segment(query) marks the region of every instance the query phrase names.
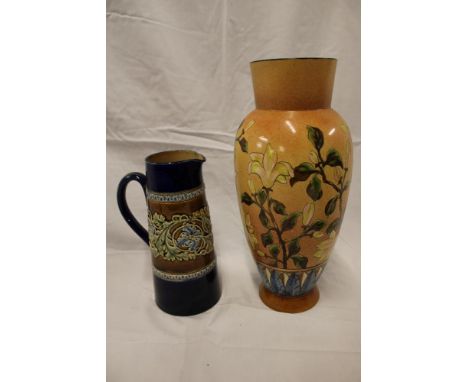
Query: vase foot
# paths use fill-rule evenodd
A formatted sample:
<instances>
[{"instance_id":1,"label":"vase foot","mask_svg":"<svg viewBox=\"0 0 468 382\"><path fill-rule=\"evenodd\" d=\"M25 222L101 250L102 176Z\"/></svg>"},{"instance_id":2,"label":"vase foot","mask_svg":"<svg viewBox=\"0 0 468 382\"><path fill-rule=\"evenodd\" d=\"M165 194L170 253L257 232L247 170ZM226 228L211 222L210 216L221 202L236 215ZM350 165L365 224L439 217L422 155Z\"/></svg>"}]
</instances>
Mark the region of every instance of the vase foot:
<instances>
[{"instance_id":1,"label":"vase foot","mask_svg":"<svg viewBox=\"0 0 468 382\"><path fill-rule=\"evenodd\" d=\"M318 302L319 298L319 289L315 286L309 293L299 296L291 297L278 295L271 292L267 289L261 284L259 290L259 294L262 301L266 305L270 308L277 311L289 313L297 313L305 311L311 309Z\"/></svg>"}]
</instances>

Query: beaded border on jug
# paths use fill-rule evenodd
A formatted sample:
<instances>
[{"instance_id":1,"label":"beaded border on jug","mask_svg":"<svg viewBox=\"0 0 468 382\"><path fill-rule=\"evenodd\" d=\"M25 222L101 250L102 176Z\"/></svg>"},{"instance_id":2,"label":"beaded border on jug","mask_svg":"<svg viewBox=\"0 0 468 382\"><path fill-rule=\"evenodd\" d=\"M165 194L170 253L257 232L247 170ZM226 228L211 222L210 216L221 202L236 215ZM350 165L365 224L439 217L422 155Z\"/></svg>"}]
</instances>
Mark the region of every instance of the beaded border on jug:
<instances>
[{"instance_id":1,"label":"beaded border on jug","mask_svg":"<svg viewBox=\"0 0 468 382\"><path fill-rule=\"evenodd\" d=\"M203 268L197 271L189 273L179 274L164 272L158 269L153 266L153 272L155 276L159 278L167 281L178 282L183 282L197 279L203 277L213 270L216 264L216 260L213 261Z\"/></svg>"},{"instance_id":2,"label":"beaded border on jug","mask_svg":"<svg viewBox=\"0 0 468 382\"><path fill-rule=\"evenodd\" d=\"M190 200L204 194L204 186L200 186L200 187L193 189L180 192L163 193L155 192L151 190L147 189L147 199L158 202L181 202Z\"/></svg>"}]
</instances>

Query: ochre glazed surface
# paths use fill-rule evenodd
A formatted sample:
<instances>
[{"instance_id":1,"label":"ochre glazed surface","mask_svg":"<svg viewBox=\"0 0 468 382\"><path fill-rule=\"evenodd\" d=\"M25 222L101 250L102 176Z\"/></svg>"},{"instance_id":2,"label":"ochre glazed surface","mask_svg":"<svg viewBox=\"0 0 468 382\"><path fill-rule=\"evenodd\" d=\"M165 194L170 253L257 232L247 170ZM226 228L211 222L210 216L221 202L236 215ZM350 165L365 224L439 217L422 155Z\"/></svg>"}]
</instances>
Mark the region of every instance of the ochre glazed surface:
<instances>
[{"instance_id":1,"label":"ochre glazed surface","mask_svg":"<svg viewBox=\"0 0 468 382\"><path fill-rule=\"evenodd\" d=\"M345 121L332 109L292 111L270 110L255 110L246 117L237 131L235 153L236 183L243 221L252 254L259 267L264 287L271 292L284 297L295 297L311 293L328 259L341 225L348 196L352 165L352 146L349 131Z\"/></svg>"}]
</instances>

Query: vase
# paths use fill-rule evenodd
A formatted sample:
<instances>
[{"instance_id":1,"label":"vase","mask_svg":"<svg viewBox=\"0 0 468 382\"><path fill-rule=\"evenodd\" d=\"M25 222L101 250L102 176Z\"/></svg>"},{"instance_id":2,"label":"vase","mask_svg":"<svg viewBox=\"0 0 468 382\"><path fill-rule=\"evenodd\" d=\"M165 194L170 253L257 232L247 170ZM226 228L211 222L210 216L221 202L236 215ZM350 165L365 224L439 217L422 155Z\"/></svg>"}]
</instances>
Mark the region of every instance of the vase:
<instances>
[{"instance_id":1,"label":"vase","mask_svg":"<svg viewBox=\"0 0 468 382\"><path fill-rule=\"evenodd\" d=\"M278 311L293 313L304 311L314 306L319 298L317 283L325 268L340 229L345 211L352 172L352 143L348 126L341 116L330 108L337 60L330 58L302 58L298 59L279 59L255 61L250 64L251 69L256 109L247 115L240 125L236 135L235 154L236 185L242 219L248 243L261 278L259 292L261 300L269 307Z\"/></svg>"},{"instance_id":2,"label":"vase","mask_svg":"<svg viewBox=\"0 0 468 382\"><path fill-rule=\"evenodd\" d=\"M202 165L205 161L205 157L198 153L186 150L177 150L155 153L146 158L146 174L134 172L126 175L119 184L117 194L118 205L122 215L131 228L149 247L151 253L156 304L165 312L173 315L182 316L194 315L205 311L215 305L221 296L221 288L217 270L211 222L202 175ZM146 196L148 211L148 231L135 219L128 206L126 199L126 187L132 180L140 183Z\"/></svg>"}]
</instances>

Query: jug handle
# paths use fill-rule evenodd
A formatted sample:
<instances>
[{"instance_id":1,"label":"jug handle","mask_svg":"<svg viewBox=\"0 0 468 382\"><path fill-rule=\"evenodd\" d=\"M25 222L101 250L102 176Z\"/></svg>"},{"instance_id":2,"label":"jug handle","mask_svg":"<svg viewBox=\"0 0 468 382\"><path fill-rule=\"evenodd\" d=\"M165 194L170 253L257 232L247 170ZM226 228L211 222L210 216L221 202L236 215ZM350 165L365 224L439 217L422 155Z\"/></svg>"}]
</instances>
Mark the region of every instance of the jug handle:
<instances>
[{"instance_id":1,"label":"jug handle","mask_svg":"<svg viewBox=\"0 0 468 382\"><path fill-rule=\"evenodd\" d=\"M146 197L146 182L147 180L145 175L141 173L136 172L132 172L123 177L120 182L118 186L117 195L117 200L119 209L123 217L132 230L149 246L149 242L148 231L139 223L130 210L127 203L126 196L126 191L128 183L132 181L137 181L142 187Z\"/></svg>"}]
</instances>

